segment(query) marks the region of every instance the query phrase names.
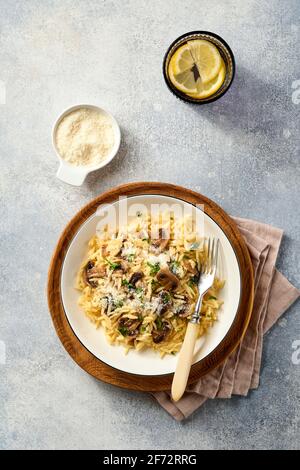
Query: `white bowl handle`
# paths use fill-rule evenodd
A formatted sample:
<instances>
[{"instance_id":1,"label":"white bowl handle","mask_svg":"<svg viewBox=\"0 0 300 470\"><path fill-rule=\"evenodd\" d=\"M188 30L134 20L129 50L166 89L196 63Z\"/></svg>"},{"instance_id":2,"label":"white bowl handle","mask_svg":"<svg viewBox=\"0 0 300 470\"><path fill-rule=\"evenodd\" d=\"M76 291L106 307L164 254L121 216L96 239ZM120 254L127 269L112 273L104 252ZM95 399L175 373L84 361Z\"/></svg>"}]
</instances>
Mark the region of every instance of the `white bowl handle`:
<instances>
[{"instance_id":1,"label":"white bowl handle","mask_svg":"<svg viewBox=\"0 0 300 470\"><path fill-rule=\"evenodd\" d=\"M65 162L61 162L57 172L56 175L59 179L71 185L78 186L82 185L87 175L88 171L78 167L73 167L64 163Z\"/></svg>"}]
</instances>

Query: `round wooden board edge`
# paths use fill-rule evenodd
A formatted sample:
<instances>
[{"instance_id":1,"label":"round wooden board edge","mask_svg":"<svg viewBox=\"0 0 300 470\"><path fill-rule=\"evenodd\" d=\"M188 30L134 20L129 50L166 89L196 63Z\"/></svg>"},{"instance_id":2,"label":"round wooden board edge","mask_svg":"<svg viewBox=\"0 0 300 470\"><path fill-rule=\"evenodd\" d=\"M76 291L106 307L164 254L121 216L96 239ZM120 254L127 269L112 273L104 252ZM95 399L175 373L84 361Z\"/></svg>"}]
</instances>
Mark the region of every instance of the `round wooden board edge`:
<instances>
[{"instance_id":1,"label":"round wooden board edge","mask_svg":"<svg viewBox=\"0 0 300 470\"><path fill-rule=\"evenodd\" d=\"M137 182L118 186L107 191L96 197L82 208L69 222L60 237L53 254L49 269L47 290L48 304L54 326L60 340L68 353L78 365L95 378L122 388L141 391L162 391L170 389L172 381L173 374L154 376L144 376L127 373L114 368L102 362L86 349L76 336L68 321L62 304L60 288L61 269L66 252L74 236L84 221L90 217L101 203L111 203L121 196L132 196L144 194L155 194L175 197L195 205L204 204L205 213L211 217L221 228L229 239L237 256L239 263L242 279L242 288L240 302L237 314L231 327L223 340L208 356L192 366L189 381L189 385L225 361L238 345L242 339L249 323L252 311L254 294L254 285L252 264L246 244L235 223L225 211L208 198L192 190L174 184L155 182Z\"/></svg>"}]
</instances>

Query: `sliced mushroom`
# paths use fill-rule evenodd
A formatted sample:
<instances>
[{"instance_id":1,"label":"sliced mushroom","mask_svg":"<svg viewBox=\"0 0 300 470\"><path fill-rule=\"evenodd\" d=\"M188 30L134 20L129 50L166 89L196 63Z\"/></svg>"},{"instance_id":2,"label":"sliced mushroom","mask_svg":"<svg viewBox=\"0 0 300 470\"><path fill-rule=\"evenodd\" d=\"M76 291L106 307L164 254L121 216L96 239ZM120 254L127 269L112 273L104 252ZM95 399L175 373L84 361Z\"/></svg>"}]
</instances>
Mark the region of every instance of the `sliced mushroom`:
<instances>
[{"instance_id":1,"label":"sliced mushroom","mask_svg":"<svg viewBox=\"0 0 300 470\"><path fill-rule=\"evenodd\" d=\"M160 228L158 232L158 239L153 240L151 245L152 249L156 252L160 252L164 251L167 247L169 242L169 238L168 238L166 230L162 228Z\"/></svg>"},{"instance_id":2,"label":"sliced mushroom","mask_svg":"<svg viewBox=\"0 0 300 470\"><path fill-rule=\"evenodd\" d=\"M117 261L118 265L116 269L116 270L120 270L124 273L126 273L128 271L129 265L127 261L123 259Z\"/></svg>"},{"instance_id":3,"label":"sliced mushroom","mask_svg":"<svg viewBox=\"0 0 300 470\"><path fill-rule=\"evenodd\" d=\"M170 332L170 327L168 323L167 322L163 322L162 327L160 330L153 330L152 333L152 338L154 343L157 344L162 342Z\"/></svg>"},{"instance_id":4,"label":"sliced mushroom","mask_svg":"<svg viewBox=\"0 0 300 470\"><path fill-rule=\"evenodd\" d=\"M188 305L189 304L182 304L176 308L175 313L177 315L181 318L187 318L190 314L190 309Z\"/></svg>"},{"instance_id":5,"label":"sliced mushroom","mask_svg":"<svg viewBox=\"0 0 300 470\"><path fill-rule=\"evenodd\" d=\"M106 273L106 267L104 266L100 266L98 267L93 267L92 269L88 270L88 274L90 278L100 278L105 277Z\"/></svg>"},{"instance_id":6,"label":"sliced mushroom","mask_svg":"<svg viewBox=\"0 0 300 470\"><path fill-rule=\"evenodd\" d=\"M167 268L161 268L157 275L157 280L163 285L165 289L175 289L178 287L179 283L179 279Z\"/></svg>"},{"instance_id":7,"label":"sliced mushroom","mask_svg":"<svg viewBox=\"0 0 300 470\"><path fill-rule=\"evenodd\" d=\"M156 312L159 316L163 315L172 305L172 300L170 294L165 290L164 290L159 293L159 300Z\"/></svg>"},{"instance_id":8,"label":"sliced mushroom","mask_svg":"<svg viewBox=\"0 0 300 470\"><path fill-rule=\"evenodd\" d=\"M193 260L189 259L184 259L183 261L183 265L187 272L193 275L195 275L199 274L199 272L196 266L196 264L194 264Z\"/></svg>"},{"instance_id":9,"label":"sliced mushroom","mask_svg":"<svg viewBox=\"0 0 300 470\"><path fill-rule=\"evenodd\" d=\"M135 272L135 274L134 272L130 278L129 283L130 284L135 287L137 282L143 278L144 276L145 275L141 272Z\"/></svg>"},{"instance_id":10,"label":"sliced mushroom","mask_svg":"<svg viewBox=\"0 0 300 470\"><path fill-rule=\"evenodd\" d=\"M159 304L156 311L159 316L163 315L168 309L168 306L161 303L159 303Z\"/></svg>"},{"instance_id":11,"label":"sliced mushroom","mask_svg":"<svg viewBox=\"0 0 300 470\"><path fill-rule=\"evenodd\" d=\"M112 294L107 294L107 295L101 298L100 300L100 304L104 309L104 313L107 314L112 312L117 308L116 305L115 299L113 298Z\"/></svg>"},{"instance_id":12,"label":"sliced mushroom","mask_svg":"<svg viewBox=\"0 0 300 470\"><path fill-rule=\"evenodd\" d=\"M86 285L88 285L94 288L98 286L98 284L97 280L106 276L106 270L105 266L103 266L95 267L95 263L94 262L90 260L86 265L83 270L83 279Z\"/></svg>"},{"instance_id":13,"label":"sliced mushroom","mask_svg":"<svg viewBox=\"0 0 300 470\"><path fill-rule=\"evenodd\" d=\"M139 333L139 328L142 322L141 320L137 319L135 319L121 318L118 323L118 327L121 328L126 328L127 332L126 336L128 336L132 338L136 337Z\"/></svg>"}]
</instances>

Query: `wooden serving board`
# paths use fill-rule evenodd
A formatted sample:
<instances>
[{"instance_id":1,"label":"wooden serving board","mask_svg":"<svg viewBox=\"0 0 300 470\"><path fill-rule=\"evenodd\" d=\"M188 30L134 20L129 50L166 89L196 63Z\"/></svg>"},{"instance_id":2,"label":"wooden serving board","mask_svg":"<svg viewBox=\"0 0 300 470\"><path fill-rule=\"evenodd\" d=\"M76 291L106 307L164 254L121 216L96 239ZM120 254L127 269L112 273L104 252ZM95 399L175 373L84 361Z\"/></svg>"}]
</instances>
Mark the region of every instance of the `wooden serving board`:
<instances>
[{"instance_id":1,"label":"wooden serving board","mask_svg":"<svg viewBox=\"0 0 300 470\"><path fill-rule=\"evenodd\" d=\"M99 205L115 202L121 196L131 196L147 194L156 195L163 195L178 198L195 205L200 204L204 205L204 210L222 229L231 243L238 260L241 276L241 295L238 310L233 323L223 340L210 354L192 366L189 381L189 385L221 364L239 344L247 328L252 311L254 291L253 271L250 256L244 240L235 223L219 206L206 197L191 190L171 184L151 182L140 182L121 185L106 192L97 197L80 210L69 223L60 237L54 252L49 269L47 294L49 308L56 331L64 347L77 364L94 377L105 382L128 389L143 391L163 391L171 388L173 374L154 376L145 376L130 374L116 369L104 363L87 350L77 337L70 326L65 313L61 297L61 275L62 267L67 250L73 238L81 226L97 209Z\"/></svg>"}]
</instances>

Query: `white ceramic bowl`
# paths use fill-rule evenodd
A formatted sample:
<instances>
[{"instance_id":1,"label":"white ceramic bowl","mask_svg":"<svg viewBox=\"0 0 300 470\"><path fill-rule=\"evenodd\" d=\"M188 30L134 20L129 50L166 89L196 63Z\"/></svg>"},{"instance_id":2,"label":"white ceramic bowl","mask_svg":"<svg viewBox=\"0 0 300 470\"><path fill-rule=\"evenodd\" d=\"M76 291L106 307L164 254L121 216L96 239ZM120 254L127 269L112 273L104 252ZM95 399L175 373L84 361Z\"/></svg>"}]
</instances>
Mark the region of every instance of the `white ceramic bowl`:
<instances>
[{"instance_id":1,"label":"white ceramic bowl","mask_svg":"<svg viewBox=\"0 0 300 470\"><path fill-rule=\"evenodd\" d=\"M121 136L120 128L115 118L109 113L103 109L97 106L84 104L73 106L67 109L59 116L54 125L52 133L52 143L60 163L56 176L61 180L69 184L76 186L82 185L88 173L102 168L111 162L118 152L120 146ZM111 120L113 128L115 139L114 145L111 151L101 163L97 165L84 165L78 166L72 165L62 159L56 145L56 134L57 128L62 119L71 112L82 108L86 108L98 111L108 116Z\"/></svg>"},{"instance_id":2,"label":"white ceramic bowl","mask_svg":"<svg viewBox=\"0 0 300 470\"><path fill-rule=\"evenodd\" d=\"M86 256L88 242L91 237L95 235L97 223L101 223L101 217L95 213L82 225L73 239L68 249L62 268L61 287L63 305L69 323L75 334L84 346L95 356L107 364L117 369L130 373L150 376L173 373L176 367L177 357L172 355L168 355L161 359L159 354L151 350L139 351L132 350L125 356L123 346L110 345L107 341L103 329L96 329L88 319L78 305L79 292L74 288L77 272L83 260ZM235 318L239 304L241 289L241 279L238 261L230 242L220 227L208 215L204 214L204 235L218 237L221 245L219 265L219 275L227 281L220 294L220 298L224 299L224 304L219 312L219 318L205 336L198 341L195 350L194 363L206 357L218 346L229 330ZM166 204L171 205L177 203L183 206L190 204L175 198L158 195L141 195L127 198L128 213L136 213L133 205L143 204L149 209L151 204ZM118 201L113 204L116 208L117 216L120 209L120 202ZM192 205L193 211L200 211L196 207Z\"/></svg>"}]
</instances>

